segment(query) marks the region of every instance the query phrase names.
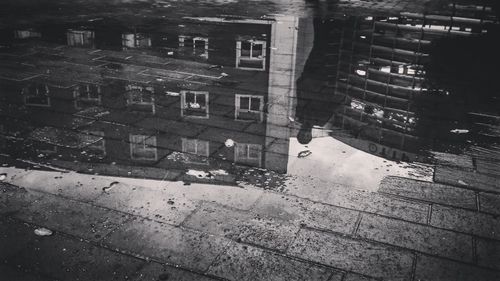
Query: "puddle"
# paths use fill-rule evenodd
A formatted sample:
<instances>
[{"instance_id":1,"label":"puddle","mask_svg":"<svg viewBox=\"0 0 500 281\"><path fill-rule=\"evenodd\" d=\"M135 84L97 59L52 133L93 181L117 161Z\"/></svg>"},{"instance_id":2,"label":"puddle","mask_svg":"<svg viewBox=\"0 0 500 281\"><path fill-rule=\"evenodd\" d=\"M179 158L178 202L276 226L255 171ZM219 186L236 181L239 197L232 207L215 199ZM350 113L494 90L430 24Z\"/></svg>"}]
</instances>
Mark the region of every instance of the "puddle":
<instances>
[{"instance_id":1,"label":"puddle","mask_svg":"<svg viewBox=\"0 0 500 281\"><path fill-rule=\"evenodd\" d=\"M67 1L52 1L50 11L39 12L30 20L28 11L0 24L0 152L9 166L51 167L83 173L157 180L250 185L283 191L293 178L313 177L322 181L374 191L385 176L399 176L431 181L435 163L453 162L455 154L470 159L472 168L498 165L500 133L498 70L500 59L498 42L499 28L497 13L492 7L445 5L425 15L420 10L384 12L330 5L321 2L293 1L288 6L278 1L256 1L254 10L240 0L180 4L175 1L111 1L110 7L101 9L98 1L76 1L70 9ZM6 10L28 3L5 2ZM495 169L487 169L489 174L499 176Z\"/></svg>"}]
</instances>

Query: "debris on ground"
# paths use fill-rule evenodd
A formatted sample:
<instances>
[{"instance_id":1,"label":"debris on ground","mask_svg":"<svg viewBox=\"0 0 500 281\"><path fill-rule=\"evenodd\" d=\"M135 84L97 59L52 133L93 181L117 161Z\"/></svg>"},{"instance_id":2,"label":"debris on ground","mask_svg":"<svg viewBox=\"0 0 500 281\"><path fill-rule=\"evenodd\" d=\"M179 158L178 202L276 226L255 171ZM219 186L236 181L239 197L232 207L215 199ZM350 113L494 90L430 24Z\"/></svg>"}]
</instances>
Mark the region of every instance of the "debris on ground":
<instances>
[{"instance_id":1,"label":"debris on ground","mask_svg":"<svg viewBox=\"0 0 500 281\"><path fill-rule=\"evenodd\" d=\"M104 192L108 192L110 190L116 185L120 182L115 181L111 183L109 184L111 185L102 188L102 189Z\"/></svg>"},{"instance_id":2,"label":"debris on ground","mask_svg":"<svg viewBox=\"0 0 500 281\"><path fill-rule=\"evenodd\" d=\"M4 181L7 177L7 174L5 173L1 173L0 176L0 181Z\"/></svg>"},{"instance_id":3,"label":"debris on ground","mask_svg":"<svg viewBox=\"0 0 500 281\"><path fill-rule=\"evenodd\" d=\"M54 233L50 230L46 228L38 228L34 230L34 233L38 236L49 236L53 234Z\"/></svg>"},{"instance_id":4,"label":"debris on ground","mask_svg":"<svg viewBox=\"0 0 500 281\"><path fill-rule=\"evenodd\" d=\"M459 134L464 134L469 133L469 130L465 129L454 129L449 131L452 133Z\"/></svg>"},{"instance_id":5,"label":"debris on ground","mask_svg":"<svg viewBox=\"0 0 500 281\"><path fill-rule=\"evenodd\" d=\"M299 152L298 155L299 158L304 158L312 154L313 153L309 150L306 150Z\"/></svg>"},{"instance_id":6,"label":"debris on ground","mask_svg":"<svg viewBox=\"0 0 500 281\"><path fill-rule=\"evenodd\" d=\"M201 171L197 170L188 170L186 173L186 175L194 176L198 178L206 178L210 179L214 177L213 176L210 172Z\"/></svg>"},{"instance_id":7,"label":"debris on ground","mask_svg":"<svg viewBox=\"0 0 500 281\"><path fill-rule=\"evenodd\" d=\"M227 171L220 169L216 170L210 170L209 173L213 175L229 175L229 173Z\"/></svg>"}]
</instances>

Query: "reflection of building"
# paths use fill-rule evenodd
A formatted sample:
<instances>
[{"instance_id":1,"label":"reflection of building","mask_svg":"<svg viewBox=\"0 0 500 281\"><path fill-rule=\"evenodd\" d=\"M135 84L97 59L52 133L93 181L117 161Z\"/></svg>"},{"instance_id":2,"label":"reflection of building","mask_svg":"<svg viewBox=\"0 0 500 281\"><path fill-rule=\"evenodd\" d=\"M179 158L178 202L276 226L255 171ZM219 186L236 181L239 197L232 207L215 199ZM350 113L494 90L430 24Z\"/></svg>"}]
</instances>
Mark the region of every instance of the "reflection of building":
<instances>
[{"instance_id":1,"label":"reflection of building","mask_svg":"<svg viewBox=\"0 0 500 281\"><path fill-rule=\"evenodd\" d=\"M480 8L451 5L447 14L431 15L404 13L397 17L376 17L352 18L346 21L341 44L340 60L335 88L336 93L350 98L350 104L343 105L337 111L334 125L348 131L361 140L366 140L360 144L361 149L390 158L409 160L415 159L419 146L431 140L425 140L416 128L423 117L418 114L416 103L425 103L426 107L442 100L446 93L427 84L424 66L428 61L432 42L437 39L453 36L465 36L487 32L485 26L495 20L490 9L485 7ZM345 139L342 134L338 137Z\"/></svg>"},{"instance_id":2,"label":"reflection of building","mask_svg":"<svg viewBox=\"0 0 500 281\"><path fill-rule=\"evenodd\" d=\"M15 57L17 67L9 76L3 75L0 82L6 91L2 93L2 133L7 139L9 152L18 157L41 159L60 166L74 167L76 160L80 166L91 165L93 171L110 173L119 166L152 168L162 179L166 170L232 170L235 164L274 168L286 172L287 143L276 153L265 143L272 138L289 137L289 133L277 136L266 135L266 127L273 123L287 126L288 114L268 118L266 102L281 95L287 103L294 93L284 93L274 89L281 80L293 86L293 77L284 76L295 64L295 59L290 60L284 52L295 52L297 30L289 29L294 23L281 25L280 38L272 41L277 32L275 20L256 21L209 19L188 19L181 24L177 22L152 28L110 26L88 25L84 27L67 25L41 27L42 44L29 46L34 52ZM271 71L282 70L283 78ZM277 154L280 161L268 161ZM232 140L235 144L226 146L227 140ZM271 46L282 49L271 52ZM291 44L283 39L295 41ZM271 141L276 145L281 141Z\"/></svg>"},{"instance_id":3,"label":"reflection of building","mask_svg":"<svg viewBox=\"0 0 500 281\"><path fill-rule=\"evenodd\" d=\"M21 41L25 48L18 48L11 57L11 64L1 65L2 108L2 149L24 157L42 158L60 165L89 165L96 172L98 166L108 174L121 165L126 172L139 170L151 177L165 178L166 171L182 171L186 169L231 171L236 164L260 167L286 172L289 155L289 139L295 136L289 124L310 119L313 125L327 126L331 135L356 148L392 159L416 160L421 137L415 127L419 122L415 106L419 98L441 94L428 88L423 66L427 60L431 41L446 36L460 36L484 32L482 27L489 19L466 18L457 10L453 16L427 16L411 14L383 18L371 17L332 21L282 17L271 20L251 20L208 18L192 18L158 24L129 27L123 25L96 22L82 27L77 24L40 26L39 35L19 35L9 31L14 46ZM179 175L174 173L168 176L173 179Z\"/></svg>"}]
</instances>

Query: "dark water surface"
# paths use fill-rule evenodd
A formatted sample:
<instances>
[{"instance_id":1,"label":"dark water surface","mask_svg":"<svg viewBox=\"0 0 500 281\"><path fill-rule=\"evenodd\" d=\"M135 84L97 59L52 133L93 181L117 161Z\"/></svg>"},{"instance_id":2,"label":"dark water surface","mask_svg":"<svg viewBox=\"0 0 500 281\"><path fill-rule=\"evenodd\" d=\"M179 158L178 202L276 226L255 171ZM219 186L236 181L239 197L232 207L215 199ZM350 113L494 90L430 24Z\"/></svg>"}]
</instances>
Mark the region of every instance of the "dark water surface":
<instances>
[{"instance_id":1,"label":"dark water surface","mask_svg":"<svg viewBox=\"0 0 500 281\"><path fill-rule=\"evenodd\" d=\"M66 169L84 173L166 180L231 184L249 184L277 189L291 177L308 177L370 189L375 188L384 176L395 175L431 180L435 162L451 160L456 155L472 157L475 169L491 175L499 175L500 123L499 74L500 56L498 13L491 7L482 5L447 4L426 14L410 11L393 13L339 12L333 3L298 1L119 1L36 1L4 1L0 31L0 148L4 166Z\"/></svg>"}]
</instances>

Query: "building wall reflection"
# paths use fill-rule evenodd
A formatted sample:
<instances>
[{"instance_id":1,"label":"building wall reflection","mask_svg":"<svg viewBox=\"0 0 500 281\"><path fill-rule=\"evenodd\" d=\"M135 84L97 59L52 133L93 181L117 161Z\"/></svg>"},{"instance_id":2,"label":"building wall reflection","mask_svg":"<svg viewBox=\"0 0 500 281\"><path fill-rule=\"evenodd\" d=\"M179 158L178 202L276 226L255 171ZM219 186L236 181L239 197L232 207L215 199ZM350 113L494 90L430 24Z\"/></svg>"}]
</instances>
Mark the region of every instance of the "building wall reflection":
<instances>
[{"instance_id":1,"label":"building wall reflection","mask_svg":"<svg viewBox=\"0 0 500 281\"><path fill-rule=\"evenodd\" d=\"M349 132L354 138L349 138L340 133L336 137L361 149L387 158L408 161L418 160L421 153L421 148L431 147L436 138L443 138L453 128L449 127L462 111L458 107L437 119L421 111L426 109L445 110L447 102L451 104L450 93L427 83L426 66L429 62L432 43L443 38L470 36L487 33L487 26L498 22L490 7L478 6L461 6L452 4L447 11L432 15L404 13L396 17L377 17L351 18L346 21L340 48L338 76L335 87L335 93L349 98L350 102L339 107L333 121L335 126ZM440 140L446 144L453 140ZM421 124L427 124L425 129Z\"/></svg>"},{"instance_id":2,"label":"building wall reflection","mask_svg":"<svg viewBox=\"0 0 500 281\"><path fill-rule=\"evenodd\" d=\"M122 166L177 170L193 169L234 171L235 165L263 167L268 165L266 152L267 101L274 94L269 94L271 39L274 34L275 21L233 21L202 19L192 19L160 28L109 26L99 24L82 26L46 26L40 28L41 37L34 41L13 41L14 49L23 55L12 57L18 66L12 76L2 78L2 88L9 90L2 93L5 130L2 135L10 140L9 151L12 155L29 158L69 167L99 167L112 174L113 166ZM286 162L278 162L282 171L286 171ZM280 60L274 60L275 66L280 64Z\"/></svg>"}]
</instances>

